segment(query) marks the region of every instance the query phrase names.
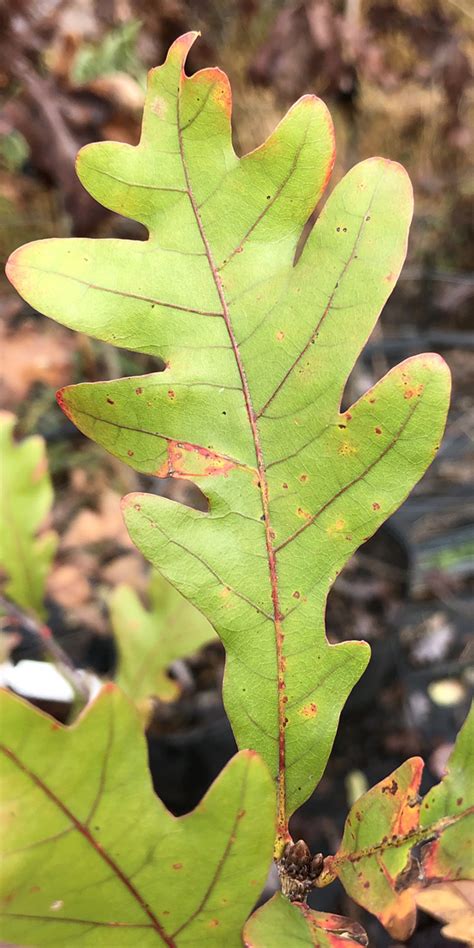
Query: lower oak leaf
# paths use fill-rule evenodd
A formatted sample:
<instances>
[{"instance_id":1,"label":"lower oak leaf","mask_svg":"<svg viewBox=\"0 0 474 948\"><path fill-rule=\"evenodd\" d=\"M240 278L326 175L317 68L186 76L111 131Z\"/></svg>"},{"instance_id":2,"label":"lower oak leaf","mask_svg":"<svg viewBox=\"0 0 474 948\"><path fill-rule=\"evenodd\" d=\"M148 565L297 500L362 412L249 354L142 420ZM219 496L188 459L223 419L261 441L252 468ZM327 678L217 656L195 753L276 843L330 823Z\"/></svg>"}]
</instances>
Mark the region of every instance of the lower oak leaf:
<instances>
[{"instance_id":1,"label":"lower oak leaf","mask_svg":"<svg viewBox=\"0 0 474 948\"><path fill-rule=\"evenodd\" d=\"M416 924L416 897L420 888L434 880L470 879L474 877L472 830L474 819L474 781L473 777L474 715L472 710L459 734L443 780L421 799L419 792L424 762L416 757L407 761L390 775L362 796L353 806L346 821L342 843L335 856L327 858L317 885L325 885L337 876L350 896L356 901L377 916L393 937L400 940L408 938Z\"/></svg>"},{"instance_id":2,"label":"lower oak leaf","mask_svg":"<svg viewBox=\"0 0 474 948\"><path fill-rule=\"evenodd\" d=\"M241 929L263 886L271 859L274 831L274 788L264 765L255 753L243 751L231 760L194 812L175 819L154 794L147 765L145 740L134 708L116 686L108 685L72 728L65 728L5 691L0 697L4 742L0 746L2 786L2 937L9 943L49 948L75 944L87 946L198 946L242 946Z\"/></svg>"},{"instance_id":3,"label":"lower oak leaf","mask_svg":"<svg viewBox=\"0 0 474 948\"><path fill-rule=\"evenodd\" d=\"M437 881L474 879L474 709L471 710L466 722L459 733L452 753L448 761L446 773L441 782L427 793L422 804L420 814L420 825L428 832L434 827L439 826L443 830L435 834L436 838L425 847L422 856L424 879Z\"/></svg>"},{"instance_id":4,"label":"lower oak leaf","mask_svg":"<svg viewBox=\"0 0 474 948\"><path fill-rule=\"evenodd\" d=\"M367 946L368 940L366 933L360 925L347 918L311 910L306 904L290 902L278 892L251 916L244 929L244 943L247 948L289 948L294 945L308 946L306 948L349 948L357 946Z\"/></svg>"}]
</instances>

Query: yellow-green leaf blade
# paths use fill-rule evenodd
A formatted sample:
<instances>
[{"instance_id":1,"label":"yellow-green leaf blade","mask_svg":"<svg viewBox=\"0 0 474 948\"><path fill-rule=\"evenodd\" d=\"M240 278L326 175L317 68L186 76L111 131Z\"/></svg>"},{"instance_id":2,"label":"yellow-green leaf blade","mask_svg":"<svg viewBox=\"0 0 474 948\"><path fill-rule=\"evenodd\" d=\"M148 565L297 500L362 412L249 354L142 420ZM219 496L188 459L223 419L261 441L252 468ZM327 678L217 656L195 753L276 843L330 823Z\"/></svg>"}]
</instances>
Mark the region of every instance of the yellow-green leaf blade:
<instances>
[{"instance_id":1,"label":"yellow-green leaf blade","mask_svg":"<svg viewBox=\"0 0 474 948\"><path fill-rule=\"evenodd\" d=\"M420 809L420 826L425 829L438 825L442 827L445 820L447 825L437 834L437 838L426 847L423 853L423 866L425 877L432 880L453 881L460 879L474 879L474 709L472 708L458 736L452 753L448 761L445 775L439 784L434 787L426 794Z\"/></svg>"},{"instance_id":2,"label":"yellow-green leaf blade","mask_svg":"<svg viewBox=\"0 0 474 948\"><path fill-rule=\"evenodd\" d=\"M274 827L274 791L264 766L255 754L244 752L234 757L194 812L176 820L154 795L147 767L146 745L137 715L125 697L115 686L107 686L72 728L64 728L7 693L1 695L3 740L0 750L2 778L2 862L3 938L20 944L105 946L162 944L167 946L241 944L241 928L265 880L271 855Z\"/></svg>"},{"instance_id":3,"label":"yellow-green leaf blade","mask_svg":"<svg viewBox=\"0 0 474 948\"><path fill-rule=\"evenodd\" d=\"M211 68L187 78L183 67L194 34L175 41L164 65L150 74L141 140L137 147L105 143L87 147L78 163L82 182L104 204L147 224L150 239L134 246L120 241L29 245L12 256L8 275L29 301L59 320L119 344L161 355L167 368L158 376L64 389L61 403L80 429L141 472L194 479L209 500L207 515L183 508L161 497L129 497L124 514L134 541L162 573L209 618L227 647L225 704L240 745L259 749L278 785L279 846L286 838L289 815L307 798L324 770L343 704L367 664L369 651L364 642L329 646L324 633L324 605L331 582L351 553L396 509L431 461L444 428L449 389L448 373L441 361L426 355L410 362L411 387L403 386L404 366L394 370L374 389L377 405L363 398L344 419L339 412L341 393L353 364L394 285L404 259L412 206L411 185L403 168L382 158L359 163L334 189L296 265L293 259L302 228L324 189L334 158L332 126L325 105L310 95L298 101L261 148L239 159L231 148L230 91L224 74ZM61 262L61 276L37 277L37 261L44 270L55 257ZM58 306L58 279L71 289Z\"/></svg>"},{"instance_id":4,"label":"yellow-green leaf blade","mask_svg":"<svg viewBox=\"0 0 474 948\"><path fill-rule=\"evenodd\" d=\"M305 945L309 948L346 948L346 946L367 946L368 942L366 934L360 925L347 918L311 910L307 905L300 903L291 903L278 892L251 916L244 929L244 943L247 948L282 948L295 945Z\"/></svg>"}]
</instances>

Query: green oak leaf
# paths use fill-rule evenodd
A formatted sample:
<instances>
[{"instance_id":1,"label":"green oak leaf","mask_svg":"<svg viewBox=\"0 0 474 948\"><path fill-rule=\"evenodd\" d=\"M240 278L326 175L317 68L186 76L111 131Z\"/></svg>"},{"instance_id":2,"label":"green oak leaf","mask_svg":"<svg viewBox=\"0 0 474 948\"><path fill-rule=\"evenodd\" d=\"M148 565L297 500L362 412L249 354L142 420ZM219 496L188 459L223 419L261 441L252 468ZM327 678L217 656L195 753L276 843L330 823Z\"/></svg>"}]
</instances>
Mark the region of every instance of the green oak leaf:
<instances>
[{"instance_id":1,"label":"green oak leaf","mask_svg":"<svg viewBox=\"0 0 474 948\"><path fill-rule=\"evenodd\" d=\"M288 948L295 945L309 946L307 948L351 948L351 946L367 946L368 942L367 935L359 924L347 918L325 913L313 911L305 903L291 903L278 892L273 897L253 914L244 928L244 948Z\"/></svg>"},{"instance_id":2,"label":"green oak leaf","mask_svg":"<svg viewBox=\"0 0 474 948\"><path fill-rule=\"evenodd\" d=\"M274 831L274 788L265 766L254 752L244 751L234 757L193 812L179 819L172 816L153 792L144 737L136 711L116 685L107 685L72 728L65 728L5 691L0 696L3 742L0 746L2 789L2 938L17 944L50 948L76 944L87 946L149 946L242 945L241 929L264 883L272 854Z\"/></svg>"},{"instance_id":3,"label":"green oak leaf","mask_svg":"<svg viewBox=\"0 0 474 948\"><path fill-rule=\"evenodd\" d=\"M52 530L38 533L50 511L53 499L53 492L48 469L45 442L40 436L29 437L18 443L13 440L13 432L16 422L15 416L7 412L0 412L0 565L6 574L5 593L18 606L44 618L44 595L45 585L57 547L57 536Z\"/></svg>"},{"instance_id":4,"label":"green oak leaf","mask_svg":"<svg viewBox=\"0 0 474 948\"><path fill-rule=\"evenodd\" d=\"M395 939L405 940L414 929L416 921L415 889L435 881L468 880L474 878L474 865L472 844L474 825L474 714L472 710L459 734L449 762L446 776L421 799L418 794L423 771L423 761L416 757L407 761L360 798L351 809L346 822L341 846L335 856L326 858L324 871L317 884L324 885L338 877L351 897L377 916ZM412 859L413 847L421 847L421 869Z\"/></svg>"},{"instance_id":5,"label":"green oak leaf","mask_svg":"<svg viewBox=\"0 0 474 948\"><path fill-rule=\"evenodd\" d=\"M333 190L295 265L295 253L304 226L326 186L334 160L333 127L325 105L313 95L301 97L261 147L239 159L231 144L231 95L227 77L219 69L205 69L187 78L183 63L197 34L188 32L172 45L164 65L150 72L140 145L101 143L85 147L78 157L78 173L86 189L103 204L146 225L148 241L70 239L37 241L14 252L8 265L8 277L30 304L64 324L120 346L162 357L166 370L143 377L69 387L59 392L59 403L82 431L140 472L195 481L208 500L207 514L154 495L128 495L124 514L132 539L158 570L209 618L227 648L224 700L239 747L252 747L262 755L278 785L278 856L288 838L288 817L310 794L324 771L344 702L367 665L370 647L364 642L327 643L324 620L327 591L350 556L399 506L434 457L444 428L449 395L449 371L440 356L419 355L396 367L345 413L339 410L346 380L395 283L404 260L412 206L412 187L402 166L378 157L355 166Z\"/></svg>"},{"instance_id":6,"label":"green oak leaf","mask_svg":"<svg viewBox=\"0 0 474 948\"><path fill-rule=\"evenodd\" d=\"M214 631L207 620L167 582L156 572L151 578L148 591L151 608L149 612L145 609L133 588L124 584L116 588L110 596L109 605L112 627L118 645L119 659L116 682L133 700L140 701L151 696L170 702L180 694L179 684L168 676L167 671L172 662L179 658L190 655L214 637Z\"/></svg>"},{"instance_id":7,"label":"green oak leaf","mask_svg":"<svg viewBox=\"0 0 474 948\"><path fill-rule=\"evenodd\" d=\"M335 857L326 860L325 868L337 875L350 896L375 915L390 932L393 938L403 940L409 936L415 927L416 917L416 906L410 889L397 890L397 880L406 868L413 845L410 835L419 825L419 802L418 791L423 769L423 761L416 757L409 760L357 800L347 818L341 845Z\"/></svg>"},{"instance_id":8,"label":"green oak leaf","mask_svg":"<svg viewBox=\"0 0 474 948\"><path fill-rule=\"evenodd\" d=\"M459 879L474 879L474 710L472 706L467 720L459 733L452 753L447 764L447 771L441 782L430 790L424 798L420 812L420 826L429 831L434 826L446 824L442 833L436 835L436 839L429 843L423 850L423 868L425 878L436 881L455 881Z\"/></svg>"}]
</instances>

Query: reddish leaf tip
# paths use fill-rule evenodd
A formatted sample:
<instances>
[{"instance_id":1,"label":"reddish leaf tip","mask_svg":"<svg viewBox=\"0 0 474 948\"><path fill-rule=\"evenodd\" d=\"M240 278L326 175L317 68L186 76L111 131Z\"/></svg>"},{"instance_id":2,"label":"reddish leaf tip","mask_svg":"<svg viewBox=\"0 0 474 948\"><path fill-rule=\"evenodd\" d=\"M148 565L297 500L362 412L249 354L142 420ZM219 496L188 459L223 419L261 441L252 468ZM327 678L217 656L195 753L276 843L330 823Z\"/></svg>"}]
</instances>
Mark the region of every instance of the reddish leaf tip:
<instances>
[{"instance_id":1,"label":"reddish leaf tip","mask_svg":"<svg viewBox=\"0 0 474 948\"><path fill-rule=\"evenodd\" d=\"M147 497L151 496L143 492L134 492L126 495L121 498L120 504L123 514L131 508L135 507L140 503L143 497Z\"/></svg>"},{"instance_id":2,"label":"reddish leaf tip","mask_svg":"<svg viewBox=\"0 0 474 948\"><path fill-rule=\"evenodd\" d=\"M170 47L166 58L166 62L171 59L178 58L181 60L184 65L187 55L192 46L201 35L201 31L188 31L177 38Z\"/></svg>"},{"instance_id":3,"label":"reddish leaf tip","mask_svg":"<svg viewBox=\"0 0 474 948\"><path fill-rule=\"evenodd\" d=\"M5 273L10 283L16 288L16 281L15 283L16 273L16 268L18 264L18 259L24 247L20 247L11 253L5 264Z\"/></svg>"},{"instance_id":4,"label":"reddish leaf tip","mask_svg":"<svg viewBox=\"0 0 474 948\"><path fill-rule=\"evenodd\" d=\"M117 686L114 682L108 682L103 685L103 686L102 690L103 694L117 693L119 690Z\"/></svg>"},{"instance_id":5,"label":"reddish leaf tip","mask_svg":"<svg viewBox=\"0 0 474 948\"><path fill-rule=\"evenodd\" d=\"M59 406L66 416L72 421L72 413L70 408L67 403L64 392L65 393L68 387L67 386L60 389L56 392L56 400Z\"/></svg>"}]
</instances>

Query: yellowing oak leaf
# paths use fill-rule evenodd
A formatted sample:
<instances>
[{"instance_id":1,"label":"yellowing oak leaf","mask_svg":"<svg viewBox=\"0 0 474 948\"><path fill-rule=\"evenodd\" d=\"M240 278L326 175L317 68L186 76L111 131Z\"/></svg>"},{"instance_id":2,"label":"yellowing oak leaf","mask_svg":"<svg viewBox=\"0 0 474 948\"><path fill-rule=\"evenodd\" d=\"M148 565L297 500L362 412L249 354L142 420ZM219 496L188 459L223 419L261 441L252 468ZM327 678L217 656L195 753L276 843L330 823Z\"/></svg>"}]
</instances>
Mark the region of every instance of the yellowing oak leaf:
<instances>
[{"instance_id":1,"label":"yellowing oak leaf","mask_svg":"<svg viewBox=\"0 0 474 948\"><path fill-rule=\"evenodd\" d=\"M221 638L228 653L223 697L239 746L255 748L267 762L278 789L278 855L288 839L288 817L309 796L324 770L344 702L367 665L370 650L364 642L327 643L324 624L326 596L335 578L353 552L396 510L434 457L444 430L450 387L448 368L440 357L428 352L397 366L346 411L340 412L345 382L395 284L404 260L412 211L412 187L402 166L379 157L354 166L331 193L295 265L295 253L305 224L326 187L334 161L334 130L326 106L312 94L300 98L261 147L240 158L234 152L231 135L231 94L227 77L218 69L205 69L188 78L183 67L196 33L187 33L174 42L163 66L150 71L140 143L136 146L108 142L86 146L78 157L78 173L86 189L105 206L146 225L147 241L70 239L38 241L17 250L10 259L7 274L22 295L40 311L66 325L119 346L161 357L167 368L147 376L68 387L59 393L60 404L81 430L141 473L194 480L208 500L208 512L196 511L157 495L128 495L124 514L132 539L159 571L208 617Z\"/></svg>"}]
</instances>

